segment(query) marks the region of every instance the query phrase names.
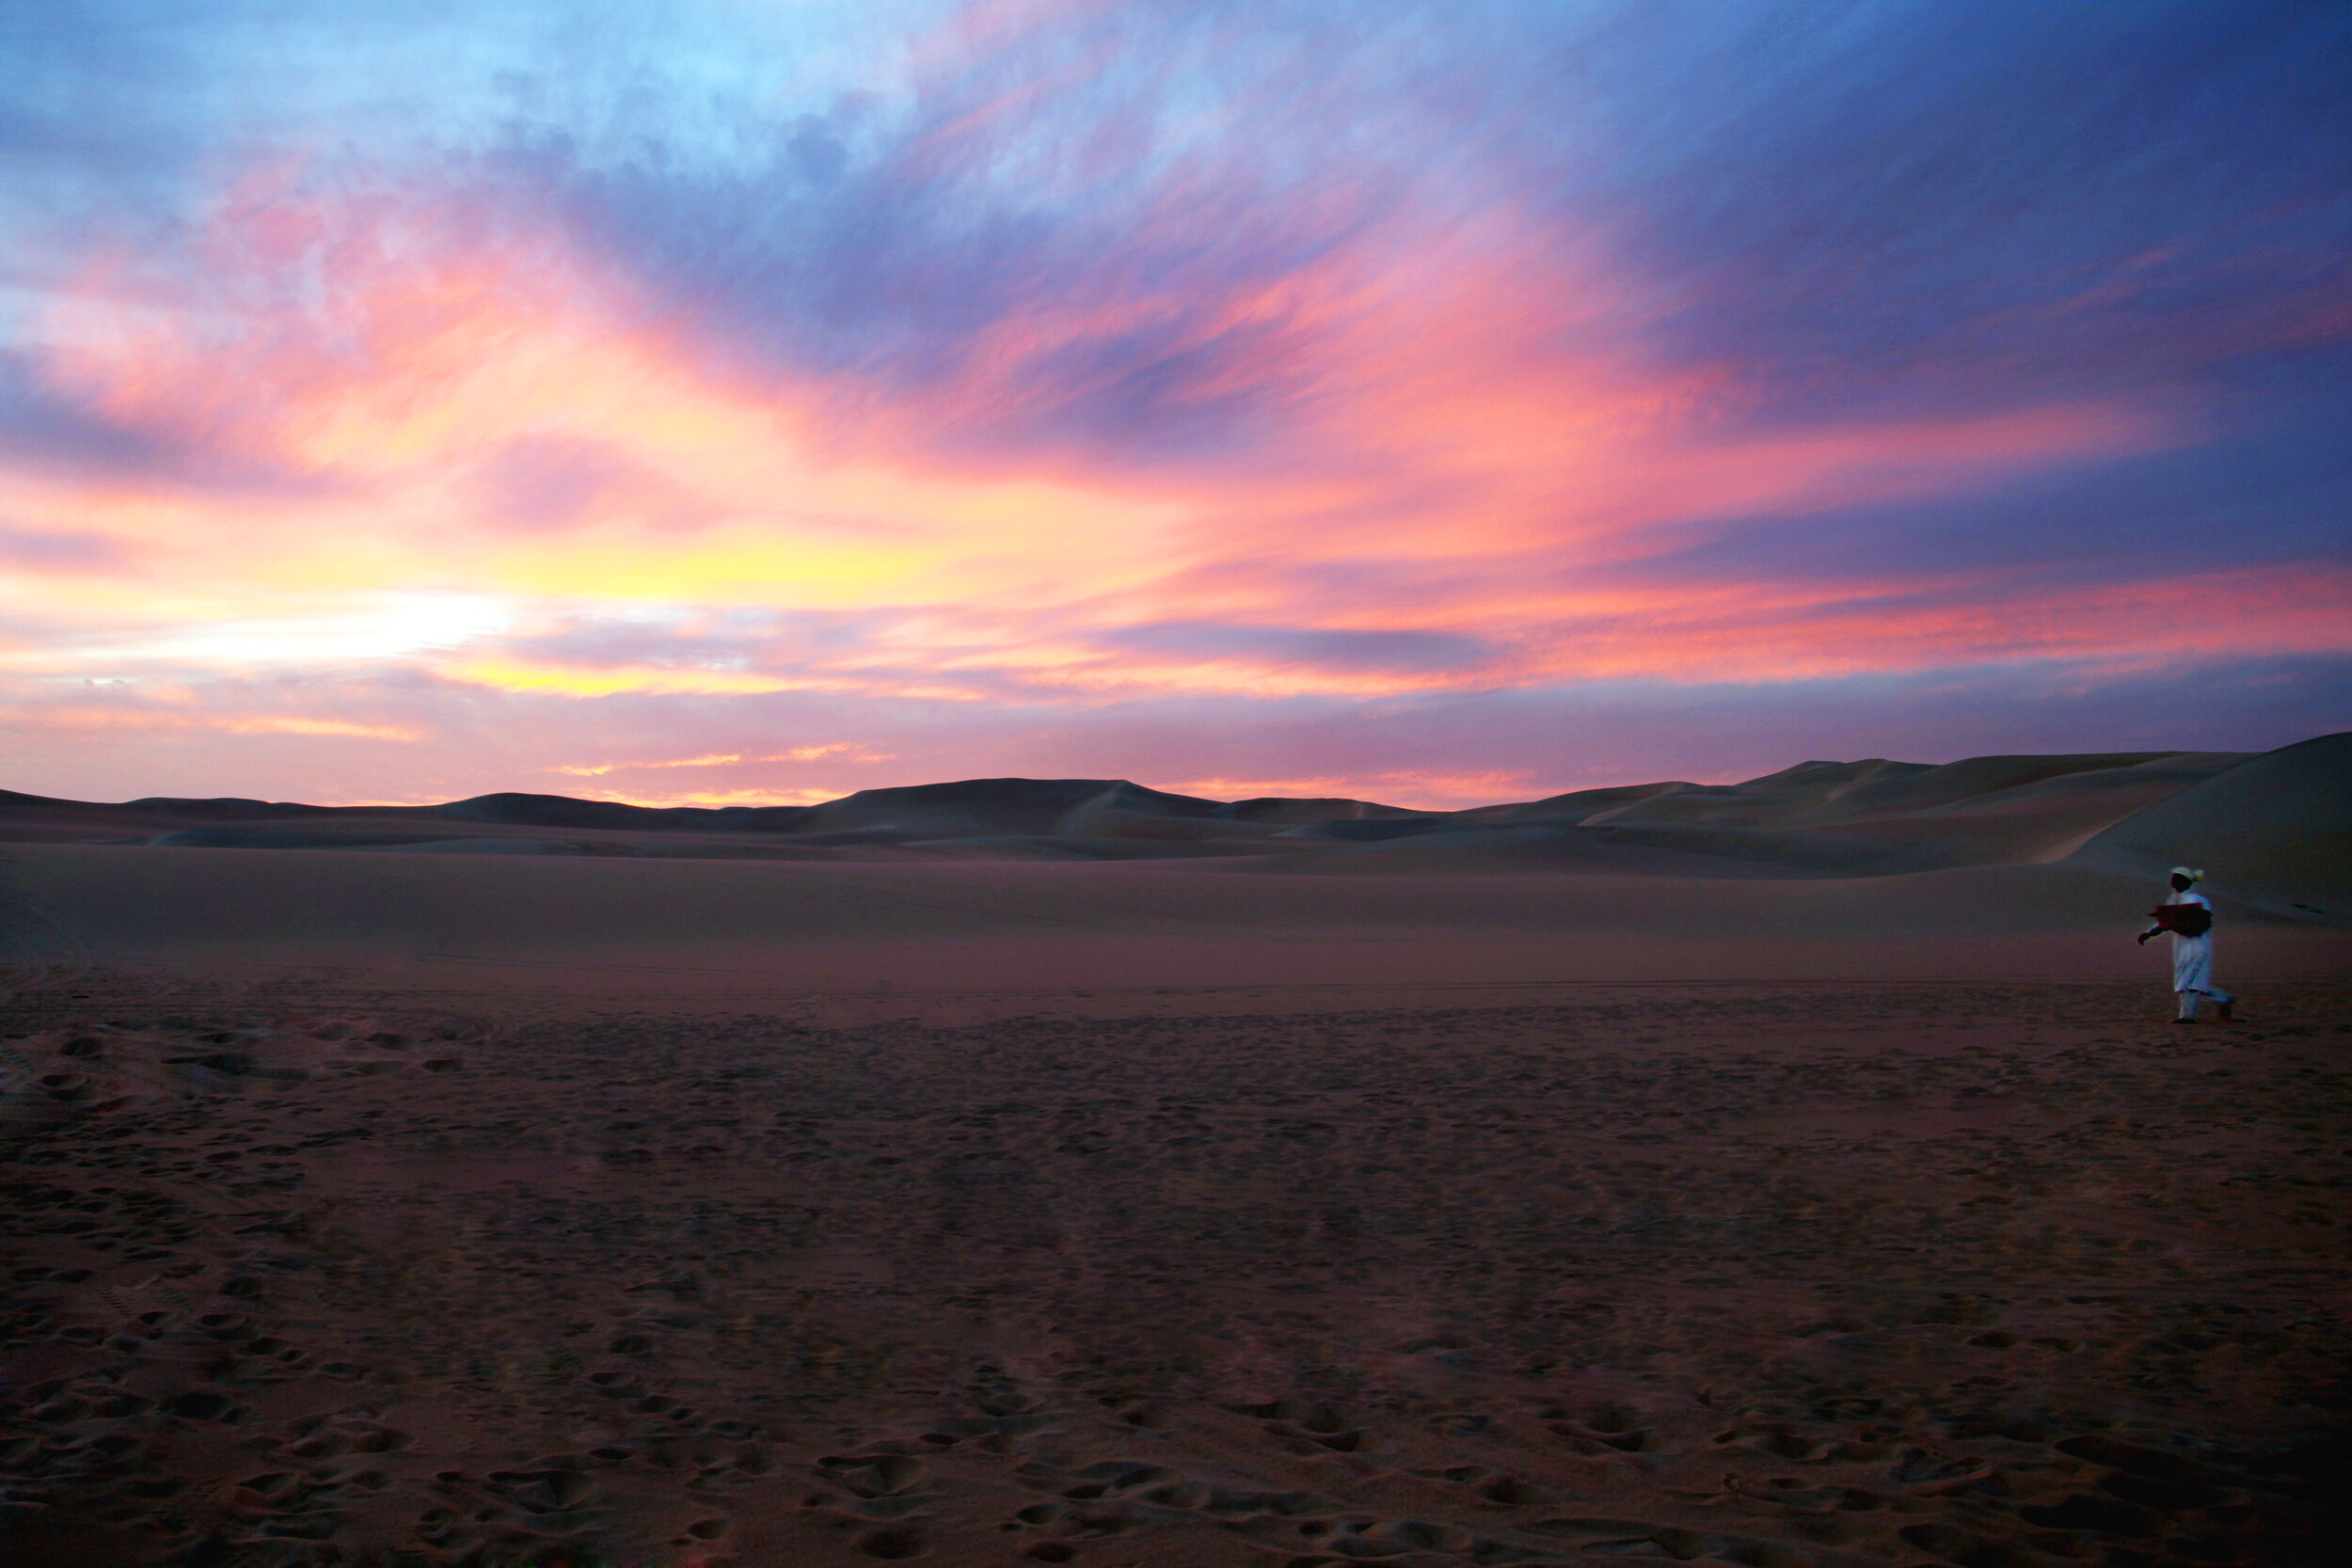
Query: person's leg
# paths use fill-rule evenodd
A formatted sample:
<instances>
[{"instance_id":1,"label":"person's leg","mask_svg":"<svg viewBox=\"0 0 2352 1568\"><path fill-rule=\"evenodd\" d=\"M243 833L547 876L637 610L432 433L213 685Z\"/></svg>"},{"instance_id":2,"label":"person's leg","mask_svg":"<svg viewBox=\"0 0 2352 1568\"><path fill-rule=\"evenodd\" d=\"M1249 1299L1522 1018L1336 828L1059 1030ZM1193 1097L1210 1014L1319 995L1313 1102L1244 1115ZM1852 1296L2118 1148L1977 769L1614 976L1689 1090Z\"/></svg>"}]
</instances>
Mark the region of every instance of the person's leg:
<instances>
[{"instance_id":1,"label":"person's leg","mask_svg":"<svg viewBox=\"0 0 2352 1568\"><path fill-rule=\"evenodd\" d=\"M2194 1022L2197 1018L2203 989L2211 983L2210 942L2205 937L2188 937L2175 933L2172 937L2172 988L2179 999L2181 1022Z\"/></svg>"},{"instance_id":2,"label":"person's leg","mask_svg":"<svg viewBox=\"0 0 2352 1568\"><path fill-rule=\"evenodd\" d=\"M2215 1001L2217 1006L2217 1018L2224 1022L2235 1022L2234 1006L2236 999L2234 994L2208 984L2204 989L2203 994Z\"/></svg>"}]
</instances>

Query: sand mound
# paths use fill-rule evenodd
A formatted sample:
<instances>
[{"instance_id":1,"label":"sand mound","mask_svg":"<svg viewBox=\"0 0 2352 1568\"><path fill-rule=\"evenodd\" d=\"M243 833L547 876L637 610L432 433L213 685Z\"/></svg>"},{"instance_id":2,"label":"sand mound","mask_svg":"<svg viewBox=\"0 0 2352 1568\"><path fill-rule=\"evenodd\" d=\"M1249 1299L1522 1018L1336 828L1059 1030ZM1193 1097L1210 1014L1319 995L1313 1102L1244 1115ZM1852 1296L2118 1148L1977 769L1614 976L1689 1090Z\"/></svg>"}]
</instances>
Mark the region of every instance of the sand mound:
<instances>
[{"instance_id":1,"label":"sand mound","mask_svg":"<svg viewBox=\"0 0 2352 1568\"><path fill-rule=\"evenodd\" d=\"M630 830L787 831L807 816L808 807L648 808L615 802L589 801L564 797L515 793L497 793L418 810L426 815L489 823L538 827Z\"/></svg>"},{"instance_id":2,"label":"sand mound","mask_svg":"<svg viewBox=\"0 0 2352 1568\"><path fill-rule=\"evenodd\" d=\"M2074 856L2078 862L2160 880L2172 863L2189 863L2207 871L2214 895L2289 916L2352 919L2352 731L2315 738L2248 760L2153 805L2090 839Z\"/></svg>"},{"instance_id":3,"label":"sand mound","mask_svg":"<svg viewBox=\"0 0 2352 1568\"><path fill-rule=\"evenodd\" d=\"M1813 762L1729 786L1672 782L1577 792L1534 802L1414 816L1328 820L1286 831L1282 846L1327 851L1282 866L1299 871L1586 870L1645 876L1849 878L1885 876L1963 865L2058 861L2102 830L2245 760L2237 753L2139 753L1981 757L1940 767L1872 759L1854 763ZM1343 863L1327 851L1341 847L1373 852Z\"/></svg>"},{"instance_id":4,"label":"sand mound","mask_svg":"<svg viewBox=\"0 0 2352 1568\"><path fill-rule=\"evenodd\" d=\"M803 832L821 833L847 832L887 833L898 842L1015 835L1025 836L1065 833L1064 822L1109 813L1146 817L1209 818L1218 802L1147 789L1121 780L1036 780L1009 778L961 782L864 791L811 808Z\"/></svg>"}]
</instances>

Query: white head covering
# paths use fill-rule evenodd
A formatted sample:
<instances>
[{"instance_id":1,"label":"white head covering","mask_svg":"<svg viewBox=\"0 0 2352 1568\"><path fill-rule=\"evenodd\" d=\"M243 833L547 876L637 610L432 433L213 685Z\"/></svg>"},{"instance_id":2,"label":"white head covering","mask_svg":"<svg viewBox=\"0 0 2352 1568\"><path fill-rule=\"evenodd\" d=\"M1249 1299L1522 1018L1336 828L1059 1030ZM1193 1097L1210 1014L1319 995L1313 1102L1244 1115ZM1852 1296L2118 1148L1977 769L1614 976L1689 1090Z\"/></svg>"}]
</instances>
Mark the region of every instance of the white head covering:
<instances>
[{"instance_id":1,"label":"white head covering","mask_svg":"<svg viewBox=\"0 0 2352 1568\"><path fill-rule=\"evenodd\" d=\"M2176 877L2187 877L2192 882L2203 880L2205 874L2201 869L2193 869L2185 865L2175 865L2169 874Z\"/></svg>"}]
</instances>

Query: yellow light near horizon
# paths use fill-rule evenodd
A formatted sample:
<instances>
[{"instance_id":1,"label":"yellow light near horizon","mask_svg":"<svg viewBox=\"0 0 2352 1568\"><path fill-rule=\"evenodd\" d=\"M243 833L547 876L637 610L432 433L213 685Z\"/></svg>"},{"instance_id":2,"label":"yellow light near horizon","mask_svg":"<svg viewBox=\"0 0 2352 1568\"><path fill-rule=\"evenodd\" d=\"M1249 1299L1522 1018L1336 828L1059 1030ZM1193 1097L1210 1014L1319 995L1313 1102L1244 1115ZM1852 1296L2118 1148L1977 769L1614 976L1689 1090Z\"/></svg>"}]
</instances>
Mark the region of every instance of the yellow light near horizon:
<instances>
[{"instance_id":1,"label":"yellow light near horizon","mask_svg":"<svg viewBox=\"0 0 2352 1568\"><path fill-rule=\"evenodd\" d=\"M421 738L421 731L394 726L367 725L344 721L292 718L232 719L217 726L234 734L278 734L381 739L408 742Z\"/></svg>"},{"instance_id":2,"label":"yellow light near horizon","mask_svg":"<svg viewBox=\"0 0 2352 1568\"><path fill-rule=\"evenodd\" d=\"M616 602L825 609L855 608L926 573L933 562L917 551L818 542L745 528L723 528L686 541L642 538L635 531L617 527L565 540L504 541L478 550L469 565L480 578L513 594Z\"/></svg>"},{"instance_id":3,"label":"yellow light near horizon","mask_svg":"<svg viewBox=\"0 0 2352 1568\"><path fill-rule=\"evenodd\" d=\"M628 693L676 694L741 694L824 688L827 682L728 671L648 667L585 668L531 663L508 658L493 657L462 660L439 667L437 673L448 679L510 691L592 697Z\"/></svg>"}]
</instances>

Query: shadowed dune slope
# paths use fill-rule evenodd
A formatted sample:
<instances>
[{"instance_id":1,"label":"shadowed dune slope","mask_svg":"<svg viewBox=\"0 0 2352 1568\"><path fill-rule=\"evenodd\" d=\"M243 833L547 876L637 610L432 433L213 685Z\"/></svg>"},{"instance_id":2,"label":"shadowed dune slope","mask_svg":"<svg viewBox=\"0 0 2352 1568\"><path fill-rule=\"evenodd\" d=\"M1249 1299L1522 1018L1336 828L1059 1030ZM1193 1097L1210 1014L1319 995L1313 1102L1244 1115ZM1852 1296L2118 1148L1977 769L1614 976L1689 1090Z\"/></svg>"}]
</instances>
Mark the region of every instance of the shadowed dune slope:
<instances>
[{"instance_id":1,"label":"shadowed dune slope","mask_svg":"<svg viewBox=\"0 0 2352 1568\"><path fill-rule=\"evenodd\" d=\"M2320 737L2255 757L2133 815L2089 840L2073 857L2079 863L2147 878L2160 877L2172 863L2193 863L2236 898L2275 912L2342 915L2352 903L2352 732Z\"/></svg>"}]
</instances>

